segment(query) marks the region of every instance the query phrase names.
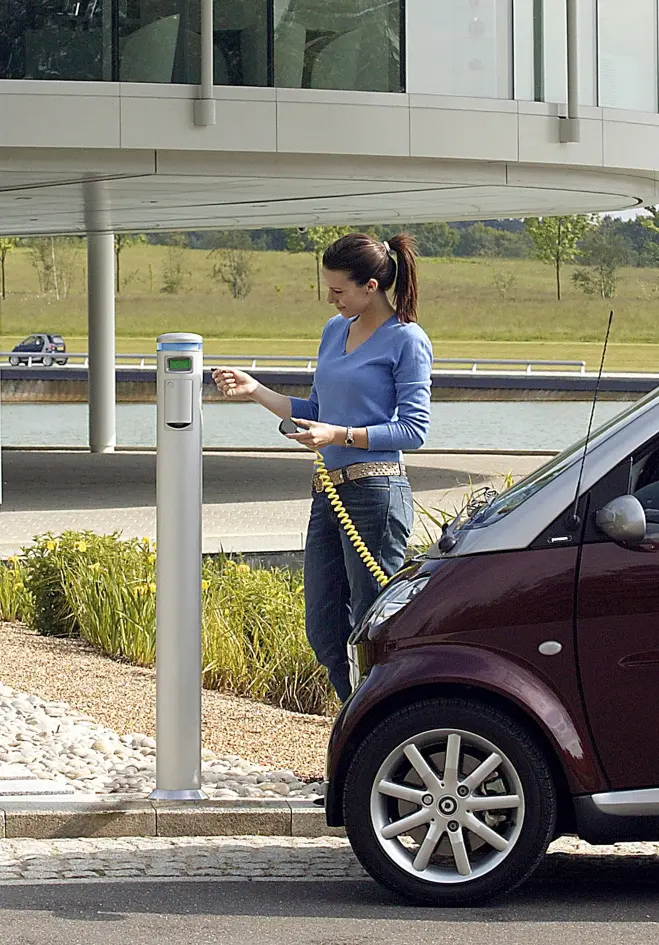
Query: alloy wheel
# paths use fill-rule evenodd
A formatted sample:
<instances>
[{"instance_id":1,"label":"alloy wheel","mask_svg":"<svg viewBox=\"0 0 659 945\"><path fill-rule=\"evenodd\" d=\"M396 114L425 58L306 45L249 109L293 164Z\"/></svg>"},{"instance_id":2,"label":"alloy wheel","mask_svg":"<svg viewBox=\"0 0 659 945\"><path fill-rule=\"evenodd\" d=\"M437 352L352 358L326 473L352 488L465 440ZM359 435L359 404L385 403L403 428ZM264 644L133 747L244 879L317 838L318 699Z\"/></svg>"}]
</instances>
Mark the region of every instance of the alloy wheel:
<instances>
[{"instance_id":1,"label":"alloy wheel","mask_svg":"<svg viewBox=\"0 0 659 945\"><path fill-rule=\"evenodd\" d=\"M388 754L373 781L370 800L370 812L373 830L380 846L390 861L409 875L428 882L442 885L465 883L492 872L510 855L520 837L525 817L524 791L520 777L511 761L493 742L473 732L449 728L424 731L405 741Z\"/></svg>"}]
</instances>

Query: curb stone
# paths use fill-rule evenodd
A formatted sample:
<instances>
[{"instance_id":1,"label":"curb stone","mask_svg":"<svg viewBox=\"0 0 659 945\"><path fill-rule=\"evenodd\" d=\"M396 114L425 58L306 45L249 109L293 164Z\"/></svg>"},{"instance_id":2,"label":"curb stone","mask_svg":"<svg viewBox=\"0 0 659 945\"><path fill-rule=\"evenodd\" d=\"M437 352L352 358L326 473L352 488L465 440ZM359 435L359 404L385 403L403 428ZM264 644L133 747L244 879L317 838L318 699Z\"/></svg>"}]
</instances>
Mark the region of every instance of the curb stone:
<instances>
[{"instance_id":1,"label":"curb stone","mask_svg":"<svg viewBox=\"0 0 659 945\"><path fill-rule=\"evenodd\" d=\"M324 811L310 802L294 800L270 800L246 799L242 801L213 799L186 802L152 801L141 795L107 795L81 799L68 796L0 797L0 839L73 839L99 837L269 836L296 837L346 836L343 828L327 828Z\"/></svg>"}]
</instances>

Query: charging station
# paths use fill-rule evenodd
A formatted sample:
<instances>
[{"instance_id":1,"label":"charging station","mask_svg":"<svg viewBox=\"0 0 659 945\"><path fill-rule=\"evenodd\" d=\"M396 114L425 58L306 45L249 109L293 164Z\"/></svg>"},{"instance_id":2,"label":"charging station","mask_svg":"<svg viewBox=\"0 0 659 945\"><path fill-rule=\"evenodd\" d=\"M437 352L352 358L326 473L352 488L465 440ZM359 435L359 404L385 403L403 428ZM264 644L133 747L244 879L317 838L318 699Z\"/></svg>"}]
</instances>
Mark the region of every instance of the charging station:
<instances>
[{"instance_id":1,"label":"charging station","mask_svg":"<svg viewBox=\"0 0 659 945\"><path fill-rule=\"evenodd\" d=\"M157 460L156 483L157 500L156 631L157 719L156 788L150 798L166 800L196 800L206 797L201 788L201 631L202 609L201 591L202 508L202 427L203 339L195 333L167 333L157 338Z\"/></svg>"}]
</instances>

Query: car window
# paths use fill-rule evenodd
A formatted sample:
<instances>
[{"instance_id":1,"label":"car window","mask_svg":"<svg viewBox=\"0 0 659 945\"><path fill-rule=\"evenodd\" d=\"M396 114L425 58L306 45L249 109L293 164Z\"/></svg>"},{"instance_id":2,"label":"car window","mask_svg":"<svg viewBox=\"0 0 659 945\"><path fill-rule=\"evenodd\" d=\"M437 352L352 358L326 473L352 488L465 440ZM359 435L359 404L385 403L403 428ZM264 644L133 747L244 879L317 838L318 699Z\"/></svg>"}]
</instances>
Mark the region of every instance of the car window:
<instances>
[{"instance_id":1,"label":"car window","mask_svg":"<svg viewBox=\"0 0 659 945\"><path fill-rule=\"evenodd\" d=\"M467 528L488 526L513 511L560 475L570 466L581 459L582 451L585 441L585 437L577 442L499 495L466 523ZM652 392L610 419L591 434L590 444L607 437L617 427L626 421L632 415L644 407L648 402L656 397L656 393Z\"/></svg>"},{"instance_id":2,"label":"car window","mask_svg":"<svg viewBox=\"0 0 659 945\"><path fill-rule=\"evenodd\" d=\"M60 344L64 343L64 341L61 335L51 335L50 338L53 343Z\"/></svg>"},{"instance_id":3,"label":"car window","mask_svg":"<svg viewBox=\"0 0 659 945\"><path fill-rule=\"evenodd\" d=\"M659 523L659 448L656 444L643 455L631 458L630 485L630 492L637 497L645 509L647 521L655 524Z\"/></svg>"}]
</instances>

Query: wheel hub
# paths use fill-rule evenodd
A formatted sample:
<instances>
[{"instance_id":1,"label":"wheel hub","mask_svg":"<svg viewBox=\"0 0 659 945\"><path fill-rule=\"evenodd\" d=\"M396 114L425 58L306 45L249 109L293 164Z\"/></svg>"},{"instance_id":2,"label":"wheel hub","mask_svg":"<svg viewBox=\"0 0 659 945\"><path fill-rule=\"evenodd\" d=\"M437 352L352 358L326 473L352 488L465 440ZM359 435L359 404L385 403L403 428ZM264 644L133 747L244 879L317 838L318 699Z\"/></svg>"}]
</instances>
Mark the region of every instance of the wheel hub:
<instances>
[{"instance_id":1,"label":"wheel hub","mask_svg":"<svg viewBox=\"0 0 659 945\"><path fill-rule=\"evenodd\" d=\"M448 817L453 815L458 810L458 803L456 799L451 796L443 796L438 803L438 811L444 816Z\"/></svg>"}]
</instances>

